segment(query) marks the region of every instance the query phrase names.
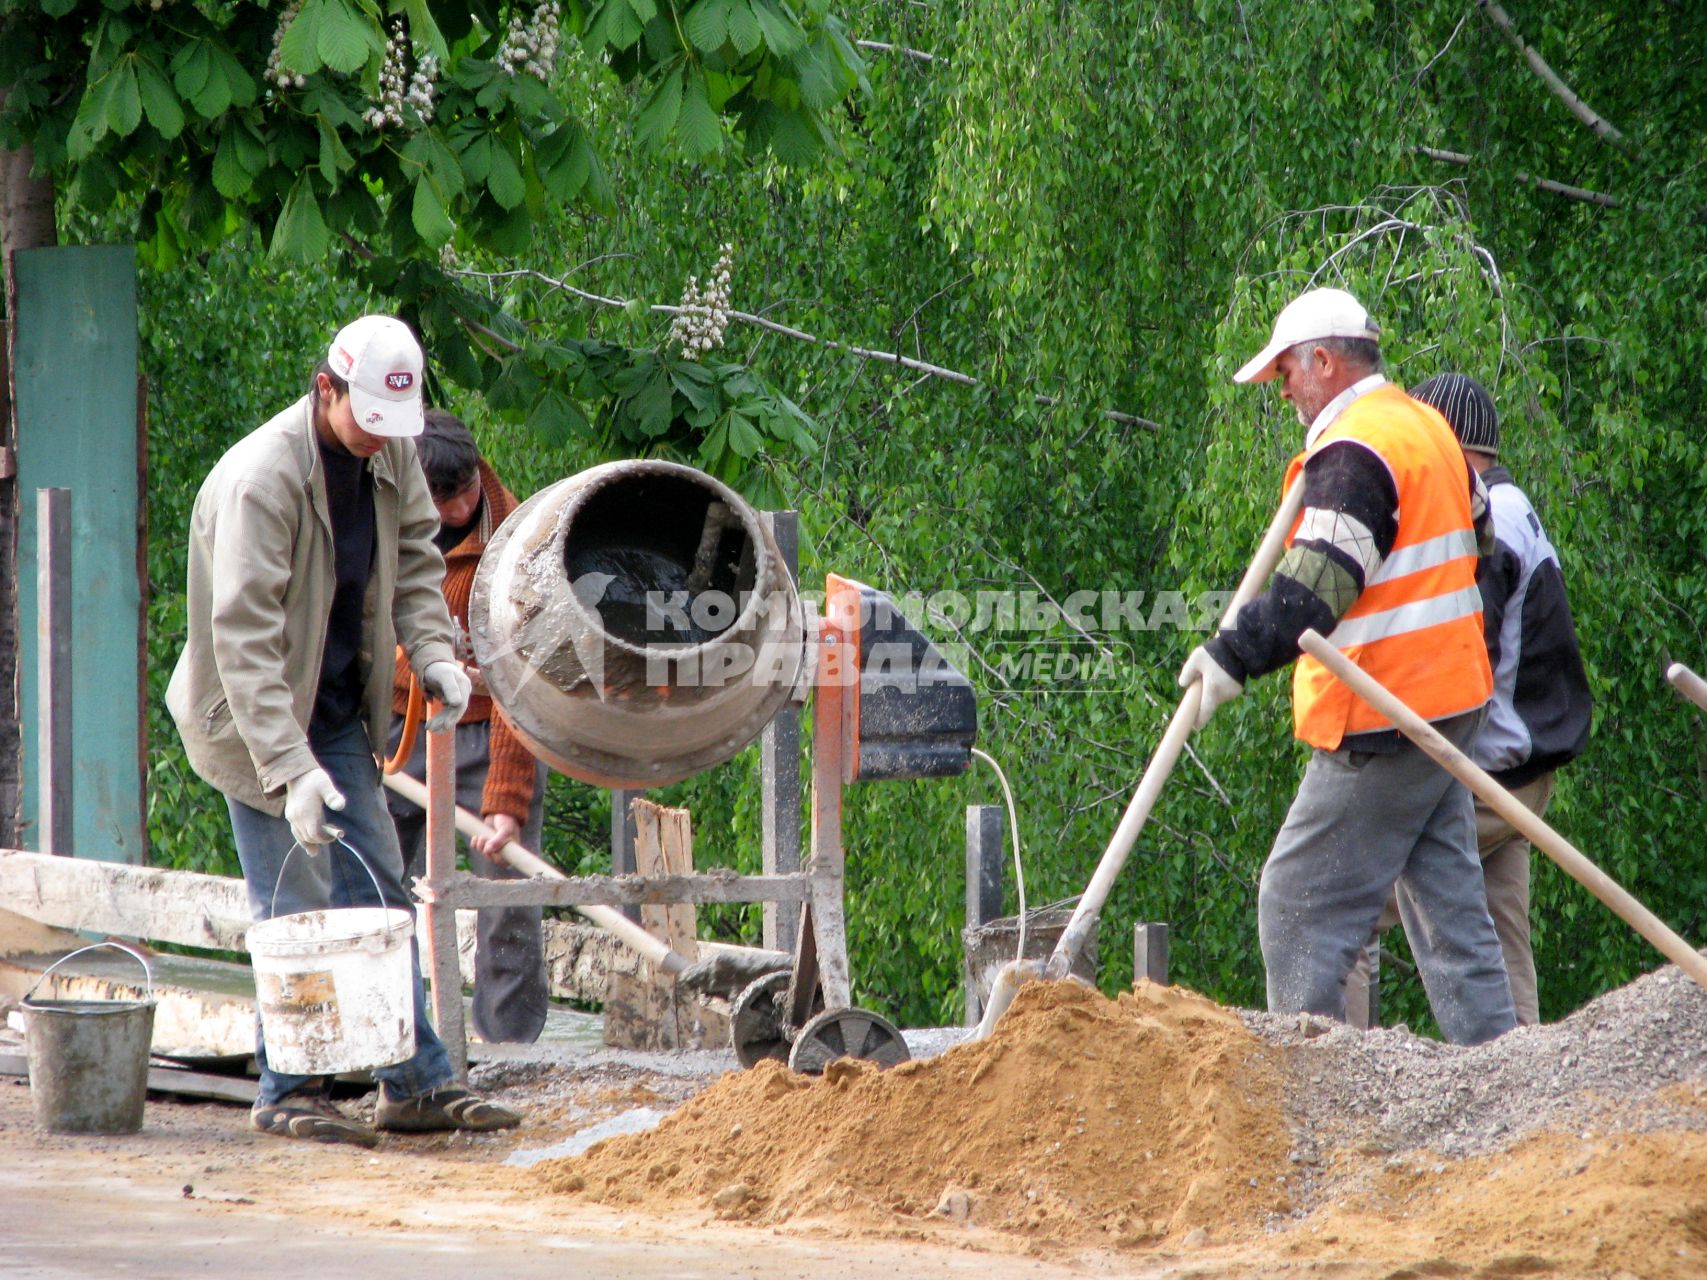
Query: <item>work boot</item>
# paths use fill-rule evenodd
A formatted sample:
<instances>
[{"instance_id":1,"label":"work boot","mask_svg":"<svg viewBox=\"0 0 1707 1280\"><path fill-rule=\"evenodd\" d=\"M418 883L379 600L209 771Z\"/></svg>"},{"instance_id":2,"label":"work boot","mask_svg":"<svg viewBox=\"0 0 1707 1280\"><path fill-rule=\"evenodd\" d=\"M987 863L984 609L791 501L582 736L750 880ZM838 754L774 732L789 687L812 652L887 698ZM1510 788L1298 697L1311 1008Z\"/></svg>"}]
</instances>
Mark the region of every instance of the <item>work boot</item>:
<instances>
[{"instance_id":1,"label":"work boot","mask_svg":"<svg viewBox=\"0 0 1707 1280\"><path fill-rule=\"evenodd\" d=\"M251 1112L251 1126L258 1131L282 1137L330 1143L343 1143L371 1148L378 1143L378 1135L373 1128L344 1115L319 1087L292 1092L273 1104L256 1103Z\"/></svg>"},{"instance_id":2,"label":"work boot","mask_svg":"<svg viewBox=\"0 0 1707 1280\"><path fill-rule=\"evenodd\" d=\"M519 1126L522 1118L517 1112L472 1094L469 1090L453 1084L444 1085L423 1094L407 1097L394 1096L390 1084L380 1083L375 1112L375 1124L379 1129L401 1132L424 1132L458 1130L483 1132Z\"/></svg>"}]
</instances>

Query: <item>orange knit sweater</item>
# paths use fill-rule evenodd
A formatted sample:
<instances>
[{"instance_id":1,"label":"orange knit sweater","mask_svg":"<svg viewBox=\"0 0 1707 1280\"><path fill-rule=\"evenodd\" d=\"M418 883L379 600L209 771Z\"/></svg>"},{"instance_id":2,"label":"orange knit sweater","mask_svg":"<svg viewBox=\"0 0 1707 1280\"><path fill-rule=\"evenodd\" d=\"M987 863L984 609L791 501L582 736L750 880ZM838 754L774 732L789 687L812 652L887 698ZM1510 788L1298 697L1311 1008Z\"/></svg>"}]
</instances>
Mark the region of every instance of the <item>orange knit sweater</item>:
<instances>
[{"instance_id":1,"label":"orange knit sweater","mask_svg":"<svg viewBox=\"0 0 1707 1280\"><path fill-rule=\"evenodd\" d=\"M525 823L534 792L535 760L491 698L477 694L471 696L461 724L491 721L490 761L482 797L482 814L507 813ZM478 524L464 540L445 555L446 571L442 590L452 618L466 632L468 607L475 571L491 535L518 504L483 458L478 464L484 499ZM394 679L394 712L401 716L406 711L411 670L400 655Z\"/></svg>"}]
</instances>

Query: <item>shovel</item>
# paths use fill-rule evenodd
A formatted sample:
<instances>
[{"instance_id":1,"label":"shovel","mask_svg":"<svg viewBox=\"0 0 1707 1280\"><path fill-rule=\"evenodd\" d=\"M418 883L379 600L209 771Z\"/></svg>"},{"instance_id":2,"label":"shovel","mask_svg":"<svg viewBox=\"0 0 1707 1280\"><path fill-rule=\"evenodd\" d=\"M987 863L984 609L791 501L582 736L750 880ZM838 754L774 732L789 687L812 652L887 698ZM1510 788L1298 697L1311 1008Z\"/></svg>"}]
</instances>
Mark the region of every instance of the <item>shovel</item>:
<instances>
[{"instance_id":1,"label":"shovel","mask_svg":"<svg viewBox=\"0 0 1707 1280\"><path fill-rule=\"evenodd\" d=\"M597 925L613 933L626 945L666 973L679 974L690 968L693 963L615 908L576 903L574 909ZM509 865L530 876L564 880L567 876L512 839L500 848L499 856ZM384 785L423 809L427 807L429 799L427 788L407 773L397 772L383 775ZM455 824L466 837L480 836L490 838L496 834L479 817L461 806L455 806Z\"/></svg>"},{"instance_id":2,"label":"shovel","mask_svg":"<svg viewBox=\"0 0 1707 1280\"><path fill-rule=\"evenodd\" d=\"M1707 988L1707 959L1541 818L1526 807L1394 693L1359 668L1314 630L1306 630L1300 638L1300 648L1318 659L1332 674L1450 773L1639 934L1703 988ZM1696 690L1678 679L1678 663L1667 676L1687 696L1707 708L1707 690Z\"/></svg>"},{"instance_id":3,"label":"shovel","mask_svg":"<svg viewBox=\"0 0 1707 1280\"><path fill-rule=\"evenodd\" d=\"M1186 689L1162 739L1067 926L1047 961L1014 960L1003 966L994 978L984 1014L972 1039L987 1039L1023 984L1038 978L1057 980L1066 978L1096 922L1141 830L1194 727L1202 697L1202 681L1195 681ZM1228 627L1242 607L1258 594L1280 559L1286 540L1302 506L1303 484L1301 476L1285 496L1223 616L1220 627Z\"/></svg>"}]
</instances>

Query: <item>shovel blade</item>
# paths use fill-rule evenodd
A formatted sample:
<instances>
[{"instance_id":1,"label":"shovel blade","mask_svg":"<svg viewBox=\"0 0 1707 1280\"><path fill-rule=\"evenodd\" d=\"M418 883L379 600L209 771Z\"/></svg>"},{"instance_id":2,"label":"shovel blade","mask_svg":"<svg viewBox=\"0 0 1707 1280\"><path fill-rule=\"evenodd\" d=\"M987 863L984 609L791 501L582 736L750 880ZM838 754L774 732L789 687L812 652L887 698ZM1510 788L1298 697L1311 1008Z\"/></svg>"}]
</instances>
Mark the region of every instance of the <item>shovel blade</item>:
<instances>
[{"instance_id":1,"label":"shovel blade","mask_svg":"<svg viewBox=\"0 0 1707 1280\"><path fill-rule=\"evenodd\" d=\"M1011 1005L1021 986L1030 981L1041 980L1044 976L1045 962L1041 960L1011 961L1000 969L993 980L982 1018L971 1040L977 1041L989 1039L998 1021Z\"/></svg>"}]
</instances>

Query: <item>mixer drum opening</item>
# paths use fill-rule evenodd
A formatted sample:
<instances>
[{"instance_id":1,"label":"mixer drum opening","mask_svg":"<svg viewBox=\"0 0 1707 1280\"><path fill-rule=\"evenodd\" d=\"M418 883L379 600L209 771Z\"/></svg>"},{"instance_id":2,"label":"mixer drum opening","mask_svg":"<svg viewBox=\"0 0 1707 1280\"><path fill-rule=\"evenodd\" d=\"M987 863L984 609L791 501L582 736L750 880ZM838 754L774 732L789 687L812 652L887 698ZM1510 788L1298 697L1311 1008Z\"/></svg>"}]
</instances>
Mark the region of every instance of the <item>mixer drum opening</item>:
<instances>
[{"instance_id":1,"label":"mixer drum opening","mask_svg":"<svg viewBox=\"0 0 1707 1280\"><path fill-rule=\"evenodd\" d=\"M571 583L603 586L597 595L584 587L577 597L589 601L605 632L614 640L638 647L663 648L700 646L730 631L753 596L761 531L755 514L738 512L698 478L667 473L641 472L614 475L581 494L568 512L564 546L565 569Z\"/></svg>"}]
</instances>

